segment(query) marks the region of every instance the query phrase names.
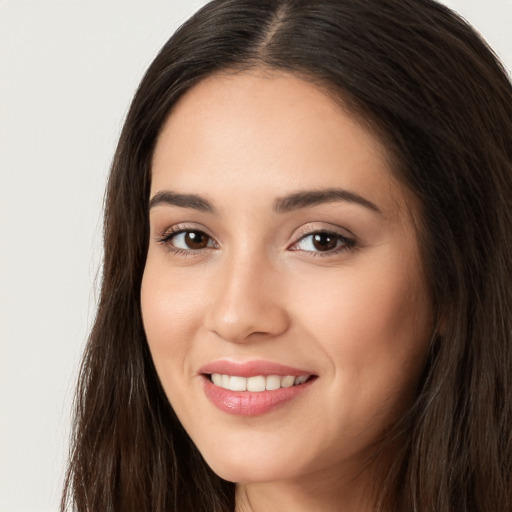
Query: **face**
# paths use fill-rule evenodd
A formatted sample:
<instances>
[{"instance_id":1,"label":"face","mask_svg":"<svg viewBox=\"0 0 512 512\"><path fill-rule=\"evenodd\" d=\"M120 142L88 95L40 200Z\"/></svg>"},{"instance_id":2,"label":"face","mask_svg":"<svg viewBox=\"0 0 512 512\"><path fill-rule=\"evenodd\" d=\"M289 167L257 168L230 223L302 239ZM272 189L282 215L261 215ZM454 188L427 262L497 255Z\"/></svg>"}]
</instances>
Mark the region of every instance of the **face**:
<instances>
[{"instance_id":1,"label":"face","mask_svg":"<svg viewBox=\"0 0 512 512\"><path fill-rule=\"evenodd\" d=\"M181 99L162 128L153 157L150 211L150 240L141 293L144 328L158 375L176 414L212 469L225 479L238 482L256 482L298 479L314 475L332 475L353 469L411 401L432 331L432 313L414 229L412 201L392 176L385 149L369 131L316 86L288 74L253 71L212 76L198 84Z\"/></svg>"}]
</instances>

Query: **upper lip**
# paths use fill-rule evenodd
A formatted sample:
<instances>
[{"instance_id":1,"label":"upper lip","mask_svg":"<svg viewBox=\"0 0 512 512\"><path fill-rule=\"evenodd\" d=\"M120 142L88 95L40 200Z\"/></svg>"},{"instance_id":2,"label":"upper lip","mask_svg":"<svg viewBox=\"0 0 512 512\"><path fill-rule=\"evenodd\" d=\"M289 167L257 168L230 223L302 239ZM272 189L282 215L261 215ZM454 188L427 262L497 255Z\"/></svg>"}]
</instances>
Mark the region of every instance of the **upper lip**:
<instances>
[{"instance_id":1,"label":"upper lip","mask_svg":"<svg viewBox=\"0 0 512 512\"><path fill-rule=\"evenodd\" d=\"M287 376L309 376L314 374L306 370L300 369L274 362L262 360L255 360L243 362L239 362L231 360L217 360L200 367L199 374L212 374L214 373L233 376L250 377L263 375L264 376L272 375Z\"/></svg>"}]
</instances>

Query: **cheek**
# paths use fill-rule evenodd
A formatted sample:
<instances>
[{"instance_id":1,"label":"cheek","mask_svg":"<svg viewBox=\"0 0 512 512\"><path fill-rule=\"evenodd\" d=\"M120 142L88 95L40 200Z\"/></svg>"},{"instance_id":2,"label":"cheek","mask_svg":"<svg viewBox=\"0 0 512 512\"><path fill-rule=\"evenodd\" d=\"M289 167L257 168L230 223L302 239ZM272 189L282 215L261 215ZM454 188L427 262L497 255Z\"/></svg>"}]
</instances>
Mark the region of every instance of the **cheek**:
<instances>
[{"instance_id":1,"label":"cheek","mask_svg":"<svg viewBox=\"0 0 512 512\"><path fill-rule=\"evenodd\" d=\"M349 389L358 396L365 392L365 400L382 399L384 393L410 393L412 383L418 378L425 358L432 327L432 317L429 297L424 282L416 267L399 264L400 258L390 258L387 265L363 265L349 269L342 274L337 275L333 273L326 279L317 276L314 283L302 282L300 288L311 290L298 301L302 308L295 315L303 321L303 326L317 342L329 359L338 383L342 380L341 389ZM301 297L301 289L295 289L294 297Z\"/></svg>"},{"instance_id":2,"label":"cheek","mask_svg":"<svg viewBox=\"0 0 512 512\"><path fill-rule=\"evenodd\" d=\"M187 286L187 281L182 279L179 274L171 275L164 271L164 265L156 265L149 255L142 282L141 291L141 308L145 333L155 366L165 388L167 389L166 381L172 378L172 369L180 368L184 370L187 353L190 349L190 340L194 339L198 326L197 320L201 317L199 310L201 291L197 287Z\"/></svg>"}]
</instances>

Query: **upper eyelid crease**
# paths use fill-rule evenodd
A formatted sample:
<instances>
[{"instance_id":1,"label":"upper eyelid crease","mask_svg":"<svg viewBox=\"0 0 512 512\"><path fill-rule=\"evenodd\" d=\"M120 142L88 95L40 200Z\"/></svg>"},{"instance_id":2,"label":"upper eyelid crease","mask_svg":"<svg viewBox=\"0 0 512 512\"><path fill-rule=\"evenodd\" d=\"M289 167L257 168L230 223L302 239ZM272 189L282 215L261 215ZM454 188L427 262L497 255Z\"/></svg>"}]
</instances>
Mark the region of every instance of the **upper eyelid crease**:
<instances>
[{"instance_id":1,"label":"upper eyelid crease","mask_svg":"<svg viewBox=\"0 0 512 512\"><path fill-rule=\"evenodd\" d=\"M330 223L315 222L311 222L304 225L295 232L297 239L313 234L320 233L328 233L345 238L356 238L356 235L346 228L341 226L334 225ZM321 226L317 226L318 223Z\"/></svg>"},{"instance_id":2,"label":"upper eyelid crease","mask_svg":"<svg viewBox=\"0 0 512 512\"><path fill-rule=\"evenodd\" d=\"M274 210L279 213L286 213L295 210L322 204L342 201L359 205L383 216L382 210L374 203L356 193L340 188L328 188L324 189L307 191L300 191L277 199L274 203ZM194 209L204 213L215 214L216 210L212 203L202 196L195 194L182 194L167 190L163 190L156 193L149 202L148 207L148 211L156 206L164 204L186 208Z\"/></svg>"},{"instance_id":3,"label":"upper eyelid crease","mask_svg":"<svg viewBox=\"0 0 512 512\"><path fill-rule=\"evenodd\" d=\"M195 231L200 232L208 237L218 249L218 243L216 239L202 230L178 226L175 227L161 236L155 238L156 243L166 244L176 237L178 235L183 233ZM356 246L356 241L352 238L335 231L318 229L299 235L294 243L290 247L295 246L308 237L321 233L332 235L343 241L346 246L351 247ZM197 250L190 249L193 253ZM328 251L332 253L334 251Z\"/></svg>"},{"instance_id":4,"label":"upper eyelid crease","mask_svg":"<svg viewBox=\"0 0 512 512\"><path fill-rule=\"evenodd\" d=\"M210 238L214 239L215 238L206 231L204 227L198 227L185 225L181 224L176 225L172 226L164 231L161 235L157 235L157 239L171 238L181 233L190 232L200 232L204 234Z\"/></svg>"}]
</instances>

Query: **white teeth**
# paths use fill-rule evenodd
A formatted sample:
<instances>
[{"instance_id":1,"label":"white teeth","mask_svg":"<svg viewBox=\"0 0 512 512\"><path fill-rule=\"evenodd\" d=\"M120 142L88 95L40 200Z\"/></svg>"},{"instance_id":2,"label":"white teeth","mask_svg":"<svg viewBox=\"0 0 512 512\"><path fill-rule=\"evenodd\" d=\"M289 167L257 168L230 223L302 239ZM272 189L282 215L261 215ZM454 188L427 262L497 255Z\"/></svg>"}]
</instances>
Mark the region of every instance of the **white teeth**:
<instances>
[{"instance_id":1,"label":"white teeth","mask_svg":"<svg viewBox=\"0 0 512 512\"><path fill-rule=\"evenodd\" d=\"M293 376L286 376L285 378L284 376L281 383L282 387L287 388L293 386L295 382L295 377Z\"/></svg>"},{"instance_id":2,"label":"white teeth","mask_svg":"<svg viewBox=\"0 0 512 512\"><path fill-rule=\"evenodd\" d=\"M281 386L281 382L286 378L285 376L282 380L280 376L274 375L269 375L271 376L267 376L266 381L266 387L265 385L266 390L275 390L280 388Z\"/></svg>"},{"instance_id":3,"label":"white teeth","mask_svg":"<svg viewBox=\"0 0 512 512\"><path fill-rule=\"evenodd\" d=\"M231 376L229 379L229 389L233 391L246 391L247 389L247 378L236 376Z\"/></svg>"},{"instance_id":4,"label":"white teeth","mask_svg":"<svg viewBox=\"0 0 512 512\"><path fill-rule=\"evenodd\" d=\"M302 384L308 380L309 376L283 376L273 375L265 376L261 375L247 378L239 376L232 376L214 373L210 375L212 383L220 387L234 391L238 391L261 392L267 390L276 390L280 388L287 388L296 385Z\"/></svg>"},{"instance_id":5,"label":"white teeth","mask_svg":"<svg viewBox=\"0 0 512 512\"><path fill-rule=\"evenodd\" d=\"M247 379L247 391L258 392L264 391L266 386L266 380L264 376L255 376Z\"/></svg>"}]
</instances>

